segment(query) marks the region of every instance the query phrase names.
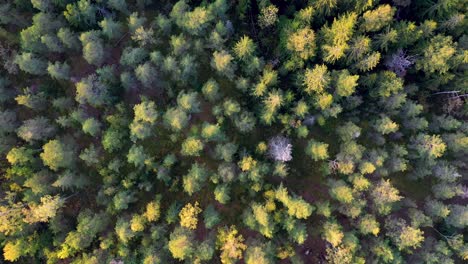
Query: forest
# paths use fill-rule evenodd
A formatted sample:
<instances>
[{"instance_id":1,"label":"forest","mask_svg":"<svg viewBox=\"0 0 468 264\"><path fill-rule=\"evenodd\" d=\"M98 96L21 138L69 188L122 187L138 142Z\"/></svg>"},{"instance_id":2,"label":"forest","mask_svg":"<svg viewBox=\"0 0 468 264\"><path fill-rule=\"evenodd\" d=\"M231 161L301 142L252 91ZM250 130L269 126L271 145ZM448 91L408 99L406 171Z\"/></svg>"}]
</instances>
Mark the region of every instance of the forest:
<instances>
[{"instance_id":1,"label":"forest","mask_svg":"<svg viewBox=\"0 0 468 264\"><path fill-rule=\"evenodd\" d=\"M243 264L406 264L453 264L468 263L468 0L39 0L0 0L0 263L51 264L142 264L201 263Z\"/></svg>"}]
</instances>

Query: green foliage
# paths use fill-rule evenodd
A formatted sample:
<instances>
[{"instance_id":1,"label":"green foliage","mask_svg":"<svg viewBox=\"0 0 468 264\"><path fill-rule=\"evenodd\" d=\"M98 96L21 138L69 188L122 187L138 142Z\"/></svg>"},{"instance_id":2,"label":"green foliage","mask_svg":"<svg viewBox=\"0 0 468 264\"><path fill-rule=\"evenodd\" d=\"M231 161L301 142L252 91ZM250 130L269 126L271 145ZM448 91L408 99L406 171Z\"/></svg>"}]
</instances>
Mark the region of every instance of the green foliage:
<instances>
[{"instance_id":1,"label":"green foliage","mask_svg":"<svg viewBox=\"0 0 468 264\"><path fill-rule=\"evenodd\" d=\"M184 191L191 195L201 190L202 186L206 180L208 175L208 171L202 166L197 163L194 163L188 172L183 178L183 185Z\"/></svg>"},{"instance_id":2,"label":"green foliage","mask_svg":"<svg viewBox=\"0 0 468 264\"><path fill-rule=\"evenodd\" d=\"M311 156L314 161L323 160L328 158L328 144L315 141L316 140L310 140L306 148L306 153Z\"/></svg>"},{"instance_id":3,"label":"green foliage","mask_svg":"<svg viewBox=\"0 0 468 264\"><path fill-rule=\"evenodd\" d=\"M195 246L193 243L193 234L188 230L184 228L180 227L176 227L176 228L171 234L168 242L168 246L169 250L174 258L180 260L184 260L189 259L194 252Z\"/></svg>"},{"instance_id":4,"label":"green foliage","mask_svg":"<svg viewBox=\"0 0 468 264\"><path fill-rule=\"evenodd\" d=\"M468 260L466 199L468 191L465 180L468 143L466 71L467 55L466 3L462 1L348 1L326 0L302 1L261 1L43 0L0 1L0 244L4 250L0 262L93 264L98 263L285 263L456 263Z\"/></svg>"},{"instance_id":5,"label":"green foliage","mask_svg":"<svg viewBox=\"0 0 468 264\"><path fill-rule=\"evenodd\" d=\"M45 165L51 169L55 171L59 170L61 168L68 168L73 165L74 158L74 154L73 150L70 145L66 144L59 140L55 139L49 141L42 147L43 151L40 155L40 157Z\"/></svg>"},{"instance_id":6,"label":"green foliage","mask_svg":"<svg viewBox=\"0 0 468 264\"><path fill-rule=\"evenodd\" d=\"M15 61L18 65L20 69L28 73L36 75L43 75L47 73L47 62L44 60L31 53L22 53L21 55L17 55Z\"/></svg>"}]
</instances>

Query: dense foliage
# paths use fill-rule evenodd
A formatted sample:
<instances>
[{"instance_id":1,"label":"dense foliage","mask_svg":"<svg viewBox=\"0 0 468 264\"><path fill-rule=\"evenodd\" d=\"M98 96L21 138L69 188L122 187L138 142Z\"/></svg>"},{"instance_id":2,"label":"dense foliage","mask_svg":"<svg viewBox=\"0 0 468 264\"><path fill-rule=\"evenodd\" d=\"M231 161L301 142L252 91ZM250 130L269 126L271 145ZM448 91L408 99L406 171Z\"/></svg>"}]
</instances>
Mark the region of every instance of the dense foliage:
<instances>
[{"instance_id":1,"label":"dense foliage","mask_svg":"<svg viewBox=\"0 0 468 264\"><path fill-rule=\"evenodd\" d=\"M460 263L468 260L468 104L468 45L467 0L308 0L179 0L9 0L0 2L0 245L3 250L0 262L35 263L111 264L136 263L308 263Z\"/></svg>"}]
</instances>

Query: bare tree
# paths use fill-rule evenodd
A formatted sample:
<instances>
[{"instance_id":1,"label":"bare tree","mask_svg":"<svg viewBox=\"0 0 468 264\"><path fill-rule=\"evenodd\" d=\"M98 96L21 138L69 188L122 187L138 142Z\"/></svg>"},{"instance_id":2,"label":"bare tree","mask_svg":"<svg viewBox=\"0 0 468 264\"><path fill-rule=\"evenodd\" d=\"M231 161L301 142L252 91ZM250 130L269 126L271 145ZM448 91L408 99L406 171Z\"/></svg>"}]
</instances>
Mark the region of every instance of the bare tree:
<instances>
[{"instance_id":1,"label":"bare tree","mask_svg":"<svg viewBox=\"0 0 468 264\"><path fill-rule=\"evenodd\" d=\"M401 77L405 76L406 72L406 71L414 62L414 60L412 56L407 56L405 52L400 49L395 53L387 60L385 64L388 68L390 70L394 72L400 77Z\"/></svg>"},{"instance_id":2,"label":"bare tree","mask_svg":"<svg viewBox=\"0 0 468 264\"><path fill-rule=\"evenodd\" d=\"M268 152L271 158L272 158L277 161L286 162L291 160L292 158L292 146L289 139L285 137L281 136L275 136L269 140L268 146L269 148Z\"/></svg>"}]
</instances>

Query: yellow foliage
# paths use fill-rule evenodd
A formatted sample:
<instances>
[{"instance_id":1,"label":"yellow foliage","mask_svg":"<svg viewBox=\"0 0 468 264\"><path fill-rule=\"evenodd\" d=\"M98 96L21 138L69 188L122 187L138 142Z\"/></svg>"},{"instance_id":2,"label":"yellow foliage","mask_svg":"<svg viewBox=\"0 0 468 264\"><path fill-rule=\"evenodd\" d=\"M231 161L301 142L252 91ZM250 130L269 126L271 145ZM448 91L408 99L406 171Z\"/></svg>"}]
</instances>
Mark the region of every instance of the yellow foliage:
<instances>
[{"instance_id":1,"label":"yellow foliage","mask_svg":"<svg viewBox=\"0 0 468 264\"><path fill-rule=\"evenodd\" d=\"M146 207L146 211L144 214L144 215L149 222L153 222L158 220L160 217L160 204L157 202L153 202L155 201L148 203Z\"/></svg>"},{"instance_id":2,"label":"yellow foliage","mask_svg":"<svg viewBox=\"0 0 468 264\"><path fill-rule=\"evenodd\" d=\"M222 251L220 256L222 264L228 264L235 263L237 260L242 258L243 252L248 247L243 243L244 239L242 235L238 235L238 232L235 226L231 226L230 228L221 228L218 230L217 243L217 247Z\"/></svg>"},{"instance_id":3,"label":"yellow foliage","mask_svg":"<svg viewBox=\"0 0 468 264\"><path fill-rule=\"evenodd\" d=\"M12 243L11 241L8 241L5 245L3 249L4 253L4 259L8 261L15 261L20 257L23 250L23 243L20 241L16 241L16 243Z\"/></svg>"},{"instance_id":4,"label":"yellow foliage","mask_svg":"<svg viewBox=\"0 0 468 264\"><path fill-rule=\"evenodd\" d=\"M180 220L180 225L187 228L192 229L196 229L198 221L198 217L197 219L198 214L202 211L200 207L198 202L195 202L194 206L190 203L189 203L183 207L179 214Z\"/></svg>"},{"instance_id":5,"label":"yellow foliage","mask_svg":"<svg viewBox=\"0 0 468 264\"><path fill-rule=\"evenodd\" d=\"M243 171L249 171L253 169L256 166L257 162L250 156L245 156L239 163L240 169Z\"/></svg>"},{"instance_id":6,"label":"yellow foliage","mask_svg":"<svg viewBox=\"0 0 468 264\"><path fill-rule=\"evenodd\" d=\"M140 215L134 215L131 220L131 224L130 227L132 231L137 232L143 231L145 227L144 225L146 220L144 216Z\"/></svg>"}]
</instances>

